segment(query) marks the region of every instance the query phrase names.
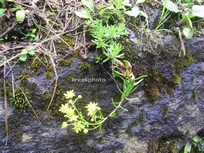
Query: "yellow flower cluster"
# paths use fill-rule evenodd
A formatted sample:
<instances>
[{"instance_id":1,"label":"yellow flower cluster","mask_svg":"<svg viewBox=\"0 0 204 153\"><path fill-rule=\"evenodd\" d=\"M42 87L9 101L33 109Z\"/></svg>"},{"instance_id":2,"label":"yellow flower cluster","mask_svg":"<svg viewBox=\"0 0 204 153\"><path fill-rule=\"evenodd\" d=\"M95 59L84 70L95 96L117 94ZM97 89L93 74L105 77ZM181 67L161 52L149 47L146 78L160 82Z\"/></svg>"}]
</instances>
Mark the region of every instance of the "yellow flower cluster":
<instances>
[{"instance_id":1,"label":"yellow flower cluster","mask_svg":"<svg viewBox=\"0 0 204 153\"><path fill-rule=\"evenodd\" d=\"M86 120L85 119L81 112L79 112L75 105L76 101L81 98L83 97L80 95L76 98L74 100L75 94L74 90L69 90L71 91L67 91L64 95L68 101L66 104L62 104L59 110L59 111L65 115L63 116L69 119L67 121L62 123L62 128L66 128L70 125L74 126L73 127L73 130L77 133L81 132L82 130L85 134L88 133L88 130L91 123L90 123ZM101 110L97 103L91 102L84 108L86 108L88 112L87 115L91 117L91 120L92 122L97 120L99 117L97 116L97 112Z\"/></svg>"},{"instance_id":2,"label":"yellow flower cluster","mask_svg":"<svg viewBox=\"0 0 204 153\"><path fill-rule=\"evenodd\" d=\"M71 91L68 91L63 95L67 98L65 99L70 99L74 97L75 95L75 94L74 90L69 90Z\"/></svg>"}]
</instances>

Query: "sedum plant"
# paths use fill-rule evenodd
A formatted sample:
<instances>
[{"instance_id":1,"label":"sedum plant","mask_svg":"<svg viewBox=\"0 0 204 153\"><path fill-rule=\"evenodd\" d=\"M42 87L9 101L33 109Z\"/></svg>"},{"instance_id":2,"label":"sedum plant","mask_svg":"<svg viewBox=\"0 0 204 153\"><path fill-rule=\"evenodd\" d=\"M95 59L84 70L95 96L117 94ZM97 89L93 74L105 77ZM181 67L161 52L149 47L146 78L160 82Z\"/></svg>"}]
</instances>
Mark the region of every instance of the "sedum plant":
<instances>
[{"instance_id":1,"label":"sedum plant","mask_svg":"<svg viewBox=\"0 0 204 153\"><path fill-rule=\"evenodd\" d=\"M101 126L102 122L104 119L104 118L101 112L101 109L96 102L91 102L85 106L85 107L87 111L86 115L83 114L82 112L77 109L76 104L78 100L82 98L81 94L80 96L79 94L77 98L75 98L75 94L74 90L69 90L71 91L68 91L64 94L65 98L69 101L65 104L62 104L59 111L64 114L64 117L68 120L62 123L62 128L66 128L69 126L73 126L73 130L77 133L81 132L82 130L84 133L88 133L88 131L98 127L99 126ZM86 116L87 116L87 118L85 117Z\"/></svg>"},{"instance_id":2,"label":"sedum plant","mask_svg":"<svg viewBox=\"0 0 204 153\"><path fill-rule=\"evenodd\" d=\"M123 88L121 92L121 97L119 102L117 102L112 99L112 103L115 107L115 109L111 111L109 115L105 117L102 113L101 108L97 105L99 104L94 102L90 102L85 106L86 112L86 114L82 113L76 106L77 101L82 98L81 94L76 97L74 90L67 91L64 95L67 100L67 103L61 105L59 111L65 115L63 116L67 119L62 124L62 128L67 128L68 126L72 126L74 132L77 133L82 132L86 134L91 130L97 129L97 128L101 129L102 125L107 119L112 117L115 116L116 112L119 108L121 108L125 110L122 106L122 104L127 96L128 96L135 90L135 86L139 81L136 83L134 79L131 79L131 80L123 82Z\"/></svg>"},{"instance_id":3,"label":"sedum plant","mask_svg":"<svg viewBox=\"0 0 204 153\"><path fill-rule=\"evenodd\" d=\"M86 113L81 112L76 106L77 100L83 97L79 95L76 99L75 96L76 96L74 90L68 91L64 94L68 102L66 104L62 104L59 111L64 114L66 121L62 123L62 128L67 128L68 126L72 126L74 131L77 133L81 132L88 133L88 131L93 130L98 128L101 129L103 123L109 118L115 116L116 112L119 108L126 110L122 106L122 104L127 97L135 90L136 85L142 81L143 76L136 78L135 77L132 71L132 67L131 63L127 60L123 60L124 57L122 52L123 48L121 44L117 41L122 37L128 35L125 25L125 21L124 16L125 14L136 17L141 13L144 17L145 13L134 7L130 9L131 4L127 3L127 1L117 0L110 0L110 6L100 6L98 9L99 19L93 19L92 16L95 12L95 8L92 0L82 0L82 4L84 5L84 8L80 10L75 12L77 16L87 19L86 23L86 27L90 29L90 33L93 39L92 43L96 45L96 47L101 49L102 54L96 57L97 62L103 62L101 63L109 62L111 63L112 73L113 77L119 77L123 81L123 85L122 89L118 88L121 94L120 100L115 102L112 98L112 103L115 108L105 118L101 109L98 105L98 103L90 102L85 107ZM144 0L138 0L137 4L144 2ZM114 24L111 22L115 20L119 21Z\"/></svg>"}]
</instances>

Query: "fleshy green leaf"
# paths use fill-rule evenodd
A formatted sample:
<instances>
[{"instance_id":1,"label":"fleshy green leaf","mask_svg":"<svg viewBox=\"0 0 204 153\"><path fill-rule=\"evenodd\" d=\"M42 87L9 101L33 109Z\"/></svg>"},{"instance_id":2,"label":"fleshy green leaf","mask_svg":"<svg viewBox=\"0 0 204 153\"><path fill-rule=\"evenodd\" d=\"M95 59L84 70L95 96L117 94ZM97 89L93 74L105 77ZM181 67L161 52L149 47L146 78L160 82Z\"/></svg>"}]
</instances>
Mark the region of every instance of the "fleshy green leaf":
<instances>
[{"instance_id":1,"label":"fleshy green leaf","mask_svg":"<svg viewBox=\"0 0 204 153\"><path fill-rule=\"evenodd\" d=\"M192 22L191 21L188 15L184 14L182 14L182 20L184 20L187 24L189 27L193 28Z\"/></svg>"},{"instance_id":2,"label":"fleshy green leaf","mask_svg":"<svg viewBox=\"0 0 204 153\"><path fill-rule=\"evenodd\" d=\"M94 11L94 4L92 0L83 0L81 1L83 5L89 8L89 11L90 9L93 13Z\"/></svg>"},{"instance_id":3,"label":"fleshy green leaf","mask_svg":"<svg viewBox=\"0 0 204 153\"><path fill-rule=\"evenodd\" d=\"M27 57L27 54L21 54L19 60L22 61L26 61Z\"/></svg>"},{"instance_id":4,"label":"fleshy green leaf","mask_svg":"<svg viewBox=\"0 0 204 153\"><path fill-rule=\"evenodd\" d=\"M144 0L137 0L136 4L143 3L146 1Z\"/></svg>"},{"instance_id":5,"label":"fleshy green leaf","mask_svg":"<svg viewBox=\"0 0 204 153\"><path fill-rule=\"evenodd\" d=\"M29 55L33 56L35 53L35 48L33 47L29 47L28 50Z\"/></svg>"},{"instance_id":6,"label":"fleshy green leaf","mask_svg":"<svg viewBox=\"0 0 204 153\"><path fill-rule=\"evenodd\" d=\"M89 17L89 15L87 11L88 10L82 9L78 11L75 11L75 14L81 18L83 18L88 19Z\"/></svg>"},{"instance_id":7,"label":"fleshy green leaf","mask_svg":"<svg viewBox=\"0 0 204 153\"><path fill-rule=\"evenodd\" d=\"M21 55L25 55L29 52L25 49L23 49L21 53Z\"/></svg>"},{"instance_id":8,"label":"fleshy green leaf","mask_svg":"<svg viewBox=\"0 0 204 153\"><path fill-rule=\"evenodd\" d=\"M193 5L192 10L192 15L199 17L204 18L204 6L202 5Z\"/></svg>"},{"instance_id":9,"label":"fleshy green leaf","mask_svg":"<svg viewBox=\"0 0 204 153\"><path fill-rule=\"evenodd\" d=\"M7 9L0 8L0 17L4 15L4 13L6 10Z\"/></svg>"},{"instance_id":10,"label":"fleshy green leaf","mask_svg":"<svg viewBox=\"0 0 204 153\"><path fill-rule=\"evenodd\" d=\"M4 0L0 0L0 3L4 3Z\"/></svg>"},{"instance_id":11,"label":"fleshy green leaf","mask_svg":"<svg viewBox=\"0 0 204 153\"><path fill-rule=\"evenodd\" d=\"M139 14L140 12L139 7L135 6L130 10L132 11L126 11L125 13L130 16L132 16L136 18Z\"/></svg>"},{"instance_id":12,"label":"fleshy green leaf","mask_svg":"<svg viewBox=\"0 0 204 153\"><path fill-rule=\"evenodd\" d=\"M184 27L183 32L183 33L185 37L190 39L191 37L192 39L193 35L194 32L192 28Z\"/></svg>"},{"instance_id":13,"label":"fleshy green leaf","mask_svg":"<svg viewBox=\"0 0 204 153\"><path fill-rule=\"evenodd\" d=\"M180 11L179 10L177 4L176 4L169 0L165 0L167 1L164 1L163 6L164 4L164 8L165 6L168 10L176 13Z\"/></svg>"},{"instance_id":14,"label":"fleshy green leaf","mask_svg":"<svg viewBox=\"0 0 204 153\"><path fill-rule=\"evenodd\" d=\"M193 141L197 143L197 142L201 142L203 140L198 136L196 136L192 138Z\"/></svg>"},{"instance_id":15,"label":"fleshy green leaf","mask_svg":"<svg viewBox=\"0 0 204 153\"><path fill-rule=\"evenodd\" d=\"M19 22L23 22L25 19L25 11L23 10L18 10L16 13L16 21Z\"/></svg>"},{"instance_id":16,"label":"fleshy green leaf","mask_svg":"<svg viewBox=\"0 0 204 153\"><path fill-rule=\"evenodd\" d=\"M32 29L32 33L34 33L38 30L35 28L34 28Z\"/></svg>"},{"instance_id":17,"label":"fleshy green leaf","mask_svg":"<svg viewBox=\"0 0 204 153\"><path fill-rule=\"evenodd\" d=\"M184 149L184 153L189 153L191 150L192 145L189 141L185 146Z\"/></svg>"}]
</instances>

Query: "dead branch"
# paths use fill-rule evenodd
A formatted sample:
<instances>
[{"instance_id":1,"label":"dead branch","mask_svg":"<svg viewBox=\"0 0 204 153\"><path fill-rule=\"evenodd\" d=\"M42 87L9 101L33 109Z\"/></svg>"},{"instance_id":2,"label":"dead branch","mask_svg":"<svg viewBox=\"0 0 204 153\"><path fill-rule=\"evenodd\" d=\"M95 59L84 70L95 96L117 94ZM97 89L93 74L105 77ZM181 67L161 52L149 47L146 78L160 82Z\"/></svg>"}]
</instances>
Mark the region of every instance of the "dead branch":
<instances>
[{"instance_id":1,"label":"dead branch","mask_svg":"<svg viewBox=\"0 0 204 153\"><path fill-rule=\"evenodd\" d=\"M53 92L51 99L47 108L48 111L53 101L57 88L58 82L58 77L59 79L57 72L55 63L52 56L50 54L50 59L52 63L54 72L55 74L55 84Z\"/></svg>"},{"instance_id":2,"label":"dead branch","mask_svg":"<svg viewBox=\"0 0 204 153\"><path fill-rule=\"evenodd\" d=\"M15 27L17 23L15 22L14 22L11 27L6 30L5 32L0 35L0 39L1 38L5 35Z\"/></svg>"},{"instance_id":3,"label":"dead branch","mask_svg":"<svg viewBox=\"0 0 204 153\"><path fill-rule=\"evenodd\" d=\"M6 64L4 64L4 106L5 120L5 127L6 137L6 141L5 145L7 145L8 141L8 117L7 102L7 96L6 92L7 94L6 85L6 80L5 76L6 72Z\"/></svg>"}]
</instances>

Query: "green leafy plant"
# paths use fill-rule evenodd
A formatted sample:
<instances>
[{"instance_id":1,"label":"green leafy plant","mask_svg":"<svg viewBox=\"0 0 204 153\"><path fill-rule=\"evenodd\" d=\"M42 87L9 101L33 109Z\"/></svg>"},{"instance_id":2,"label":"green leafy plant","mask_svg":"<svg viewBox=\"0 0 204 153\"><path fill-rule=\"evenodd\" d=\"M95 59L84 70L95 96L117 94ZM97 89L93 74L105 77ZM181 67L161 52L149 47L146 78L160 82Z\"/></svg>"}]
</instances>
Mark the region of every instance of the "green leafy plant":
<instances>
[{"instance_id":1,"label":"green leafy plant","mask_svg":"<svg viewBox=\"0 0 204 153\"><path fill-rule=\"evenodd\" d=\"M7 9L1 8L0 9L0 17L4 16L6 14L4 14L6 10Z\"/></svg>"},{"instance_id":2,"label":"green leafy plant","mask_svg":"<svg viewBox=\"0 0 204 153\"><path fill-rule=\"evenodd\" d=\"M75 92L72 90L64 94L68 101L66 104L62 104L59 111L62 112L67 120L62 123L62 127L66 128L69 126L73 126L73 130L77 133L81 132L88 133L88 131L93 130L98 128L101 129L102 125L107 119L116 116L116 111L120 108L126 111L126 109L122 107L122 104L127 97L136 89L136 85L140 83L145 75L137 78L136 79L132 71L132 66L128 60L122 60L124 57L122 52L123 48L121 44L117 41L123 36L127 36L128 33L125 27L124 18L125 14L136 17L140 12L136 15L134 14L136 11L134 6L132 10L127 10L125 6L132 6L128 3L124 3L127 1L117 0L110 0L110 6L100 6L99 11L99 19L93 19L92 15L95 11L93 3L91 0L82 0L82 4L86 7L81 10L76 12L76 15L82 18L89 19L86 22L86 28L90 28L90 33L93 38L92 43L96 45L96 47L101 49L102 54L96 57L97 62L103 62L101 63L110 62L111 65L113 77L118 77L122 79L123 85L122 89L118 88L121 94L120 100L116 101L112 98L112 103L115 108L105 118L101 109L97 103L91 102L85 106L87 113L85 114L80 111L76 106L77 100L83 97L79 95L76 99L75 96ZM114 24L111 23L113 19L122 22L117 22ZM138 0L137 4L144 2L143 0Z\"/></svg>"},{"instance_id":3,"label":"green leafy plant","mask_svg":"<svg viewBox=\"0 0 204 153\"><path fill-rule=\"evenodd\" d=\"M8 94L9 100L13 105L15 109L24 110L29 107L29 103L27 101L28 99L30 102L31 98L30 94L28 90L24 89L24 91L23 91L18 87L16 87L14 91L14 93L11 93L13 92L9 90ZM27 100L26 99L27 97Z\"/></svg>"},{"instance_id":4,"label":"green leafy plant","mask_svg":"<svg viewBox=\"0 0 204 153\"><path fill-rule=\"evenodd\" d=\"M0 18L4 16L5 14L6 8L0 8ZM0 3L4 4L4 0L0 0Z\"/></svg>"},{"instance_id":5,"label":"green leafy plant","mask_svg":"<svg viewBox=\"0 0 204 153\"><path fill-rule=\"evenodd\" d=\"M27 49L23 49L20 56L19 60L24 62L25 61L26 61L29 55L33 56L35 53L35 48L31 46L30 45Z\"/></svg>"},{"instance_id":6,"label":"green leafy plant","mask_svg":"<svg viewBox=\"0 0 204 153\"><path fill-rule=\"evenodd\" d=\"M60 112L64 114L64 117L68 119L62 123L62 128L67 128L68 126L72 126L74 131L78 133L83 131L86 135L90 130L98 129L97 128L101 129L102 125L107 119L112 117L115 116L116 112L119 108L125 109L121 106L127 96L129 96L135 89L135 85L137 84L133 78L132 80L126 81L123 82L123 88L121 92L121 98L119 102L117 102L112 99L112 103L115 107L115 109L111 111L108 116L104 117L102 113L101 109L98 105L98 103L93 102L89 102L85 107L87 113L83 114L76 106L77 101L83 97L80 95L76 98L74 98L75 94L74 90L67 91L64 95L68 101L66 104L62 104L59 110Z\"/></svg>"},{"instance_id":7,"label":"green leafy plant","mask_svg":"<svg viewBox=\"0 0 204 153\"><path fill-rule=\"evenodd\" d=\"M28 40L33 41L35 41L37 37L36 38L36 33L37 29L35 28L34 28L30 29L30 30L25 36Z\"/></svg>"},{"instance_id":8,"label":"green leafy plant","mask_svg":"<svg viewBox=\"0 0 204 153\"><path fill-rule=\"evenodd\" d=\"M164 2L163 6L162 11L159 22L156 27L155 29L158 30L171 16L171 10L170 12L167 8L166 10L166 2L168 1L164 1Z\"/></svg>"},{"instance_id":9,"label":"green leafy plant","mask_svg":"<svg viewBox=\"0 0 204 153\"><path fill-rule=\"evenodd\" d=\"M136 5L137 6L132 6L128 1L122 0L110 0L108 6L104 5L102 5L97 8L99 16L101 17L103 21L108 22L111 20L111 21L115 21L119 20L125 22L125 15L136 17L140 15L141 16L145 17L147 22L148 22L147 18L148 18L147 14L139 9L138 5L145 2L145 0L137 0ZM84 8L80 10L75 12L77 16L93 21L92 16L92 15L95 11L95 9L94 4L92 0L82 0L82 4L85 6Z\"/></svg>"},{"instance_id":10,"label":"green leafy plant","mask_svg":"<svg viewBox=\"0 0 204 153\"><path fill-rule=\"evenodd\" d=\"M194 34L194 30L193 25L191 19L195 18L196 17L204 18L204 6L202 5L196 5L190 1L186 1L183 3L180 2L176 3L175 3L170 0L165 0L163 3L163 7L164 7L168 10L172 12L180 14L182 19L180 19L186 23L186 26L183 27L183 32L184 36L188 38L192 38L193 34ZM160 27L159 24L158 27ZM163 10L162 12L164 12Z\"/></svg>"},{"instance_id":11,"label":"green leafy plant","mask_svg":"<svg viewBox=\"0 0 204 153\"><path fill-rule=\"evenodd\" d=\"M182 153L203 153L204 151L204 141L201 137L197 136L195 136L189 141L188 141L184 147L183 151L180 152Z\"/></svg>"}]
</instances>

